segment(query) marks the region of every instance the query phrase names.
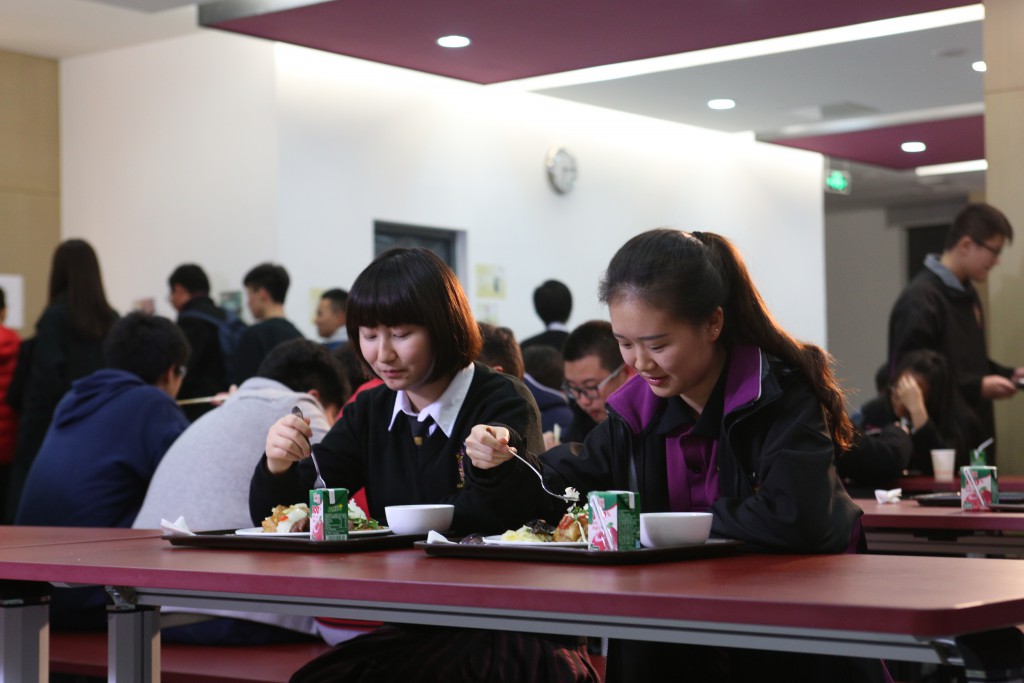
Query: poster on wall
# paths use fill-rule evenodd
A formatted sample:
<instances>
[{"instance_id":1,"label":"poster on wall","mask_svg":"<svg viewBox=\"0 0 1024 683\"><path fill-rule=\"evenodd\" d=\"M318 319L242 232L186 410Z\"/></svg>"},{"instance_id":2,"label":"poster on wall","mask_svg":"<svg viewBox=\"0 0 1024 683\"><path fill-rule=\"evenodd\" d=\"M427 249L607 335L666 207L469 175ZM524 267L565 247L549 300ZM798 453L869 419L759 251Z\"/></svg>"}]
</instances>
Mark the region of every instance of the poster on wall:
<instances>
[{"instance_id":1,"label":"poster on wall","mask_svg":"<svg viewBox=\"0 0 1024 683\"><path fill-rule=\"evenodd\" d=\"M476 279L477 283L476 294L477 298L484 299L506 299L506 286L503 265L476 264Z\"/></svg>"},{"instance_id":2,"label":"poster on wall","mask_svg":"<svg viewBox=\"0 0 1024 683\"><path fill-rule=\"evenodd\" d=\"M14 329L21 329L25 326L24 315L24 284L22 275L10 274L0 274L0 289L4 290L6 301L6 318L3 324L7 327Z\"/></svg>"}]
</instances>

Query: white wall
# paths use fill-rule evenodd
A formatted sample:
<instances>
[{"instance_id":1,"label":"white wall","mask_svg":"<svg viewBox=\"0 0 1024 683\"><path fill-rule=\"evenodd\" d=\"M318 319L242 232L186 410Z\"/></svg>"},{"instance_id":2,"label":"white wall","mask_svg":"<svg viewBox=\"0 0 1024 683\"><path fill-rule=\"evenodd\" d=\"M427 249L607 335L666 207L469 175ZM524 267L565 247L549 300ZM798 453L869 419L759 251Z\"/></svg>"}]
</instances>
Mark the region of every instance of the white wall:
<instances>
[{"instance_id":1,"label":"white wall","mask_svg":"<svg viewBox=\"0 0 1024 683\"><path fill-rule=\"evenodd\" d=\"M596 301L596 282L613 251L633 233L661 225L716 231L735 239L777 318L799 338L825 342L825 283L821 159L818 155L534 95L472 85L289 46L212 32L64 62L62 69L64 235L88 238L98 249L112 302L123 311L139 296L155 296L166 315L166 275L181 261L196 260L211 273L215 290L238 289L245 270L261 260L278 260L288 268L294 281L286 306L290 318L312 336L310 289L349 284L371 257L374 219L466 230L469 272L465 283L476 312L494 316L524 337L540 329L531 304L532 288L551 276L567 281L577 301L571 325L606 314ZM581 176L573 193L561 197L550 190L543 172L544 153L555 143L568 147L577 157ZM510 296L498 301L476 298L474 272L477 264L503 266Z\"/></svg>"},{"instance_id":2,"label":"white wall","mask_svg":"<svg viewBox=\"0 0 1024 683\"><path fill-rule=\"evenodd\" d=\"M888 318L892 305L905 283L905 239L901 227L890 227L885 209L864 210L828 213L826 222L828 311L828 328L829 350L837 360L837 373L847 393L847 400L851 407L858 407L875 395L874 374L887 357Z\"/></svg>"}]
</instances>

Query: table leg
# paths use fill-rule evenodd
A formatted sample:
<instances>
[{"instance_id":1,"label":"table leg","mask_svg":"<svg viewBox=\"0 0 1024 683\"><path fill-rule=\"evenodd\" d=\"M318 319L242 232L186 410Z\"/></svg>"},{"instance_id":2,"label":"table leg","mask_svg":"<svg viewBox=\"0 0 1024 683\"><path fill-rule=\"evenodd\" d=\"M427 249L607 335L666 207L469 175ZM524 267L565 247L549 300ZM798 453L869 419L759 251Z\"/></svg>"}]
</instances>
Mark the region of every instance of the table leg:
<instances>
[{"instance_id":1,"label":"table leg","mask_svg":"<svg viewBox=\"0 0 1024 683\"><path fill-rule=\"evenodd\" d=\"M160 683L160 649L159 608L134 605L134 596L127 595L124 589L107 587L113 603L108 609L108 683Z\"/></svg>"},{"instance_id":2,"label":"table leg","mask_svg":"<svg viewBox=\"0 0 1024 683\"><path fill-rule=\"evenodd\" d=\"M972 634L955 638L957 647L962 657L969 683L1024 683L1024 635L1016 627Z\"/></svg>"},{"instance_id":3,"label":"table leg","mask_svg":"<svg viewBox=\"0 0 1024 683\"><path fill-rule=\"evenodd\" d=\"M0 584L0 683L49 683L49 613L50 585L11 581Z\"/></svg>"}]
</instances>

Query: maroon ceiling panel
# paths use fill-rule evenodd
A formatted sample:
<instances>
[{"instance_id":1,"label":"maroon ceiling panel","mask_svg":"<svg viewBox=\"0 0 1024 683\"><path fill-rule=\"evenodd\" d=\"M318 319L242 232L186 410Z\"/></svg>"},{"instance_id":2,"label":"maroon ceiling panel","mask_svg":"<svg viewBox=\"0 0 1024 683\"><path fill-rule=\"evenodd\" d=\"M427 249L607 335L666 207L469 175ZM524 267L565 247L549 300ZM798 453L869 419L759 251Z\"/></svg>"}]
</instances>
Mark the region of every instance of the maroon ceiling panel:
<instances>
[{"instance_id":1,"label":"maroon ceiling panel","mask_svg":"<svg viewBox=\"0 0 1024 683\"><path fill-rule=\"evenodd\" d=\"M833 135L775 140L774 143L822 153L832 157L877 165L894 169L906 169L923 166L981 159L985 157L983 115L890 127ZM901 150L901 144L908 141L925 142L927 150L920 153L906 153Z\"/></svg>"},{"instance_id":2,"label":"maroon ceiling panel","mask_svg":"<svg viewBox=\"0 0 1024 683\"><path fill-rule=\"evenodd\" d=\"M857 0L850 2L823 2L819 0L633 0L629 2L582 0L434 0L425 3L406 0L332 0L302 7L208 24L221 29L479 83L490 83L781 36L972 4L978 0ZM467 35L474 42L470 47L452 50L436 46L436 38L451 34Z\"/></svg>"}]
</instances>

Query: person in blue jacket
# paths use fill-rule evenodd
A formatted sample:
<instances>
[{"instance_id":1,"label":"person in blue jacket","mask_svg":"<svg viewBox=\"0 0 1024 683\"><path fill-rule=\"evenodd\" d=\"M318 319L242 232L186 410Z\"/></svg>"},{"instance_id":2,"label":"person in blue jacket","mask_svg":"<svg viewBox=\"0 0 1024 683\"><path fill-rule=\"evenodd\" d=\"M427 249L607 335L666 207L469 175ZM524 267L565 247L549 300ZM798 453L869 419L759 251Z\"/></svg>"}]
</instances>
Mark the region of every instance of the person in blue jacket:
<instances>
[{"instance_id":1,"label":"person in blue jacket","mask_svg":"<svg viewBox=\"0 0 1024 683\"><path fill-rule=\"evenodd\" d=\"M816 346L796 341L774 322L735 248L716 234L659 229L632 237L612 258L600 287L624 361L637 372L606 403L608 418L591 430L581 449L570 443L547 452L543 459L546 488L557 492L571 485L581 492L623 489L639 492L642 511L711 511L713 536L744 540L749 550L797 553L838 553L855 546L860 511L845 492L834 465L835 452L848 446L854 433L826 353ZM606 681L656 681L667 673L693 681L806 680L853 681L882 680L883 670L879 661L637 641L609 641ZM478 441L466 450L500 449L503 434L498 432L494 443L477 431Z\"/></svg>"},{"instance_id":2,"label":"person in blue jacket","mask_svg":"<svg viewBox=\"0 0 1024 683\"><path fill-rule=\"evenodd\" d=\"M130 528L144 500L151 477L169 447L188 426L189 422L174 400L181 385L190 346L180 329L171 320L136 312L115 323L104 345L105 367L75 382L56 408L54 418L28 474L14 523L29 526L103 527ZM105 594L102 587L55 589L51 606L51 622L56 629L105 628Z\"/></svg>"}]
</instances>

